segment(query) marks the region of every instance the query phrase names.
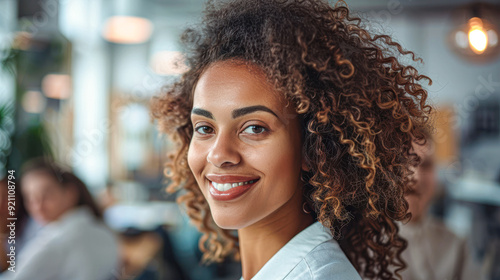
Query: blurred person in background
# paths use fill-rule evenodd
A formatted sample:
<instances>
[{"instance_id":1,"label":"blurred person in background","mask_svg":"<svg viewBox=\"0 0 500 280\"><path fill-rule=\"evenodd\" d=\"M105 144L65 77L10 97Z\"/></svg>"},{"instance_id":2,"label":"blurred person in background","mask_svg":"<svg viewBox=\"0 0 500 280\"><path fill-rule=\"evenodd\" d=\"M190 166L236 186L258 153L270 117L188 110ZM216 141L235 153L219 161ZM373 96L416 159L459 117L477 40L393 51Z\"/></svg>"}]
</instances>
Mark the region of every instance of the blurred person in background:
<instances>
[{"instance_id":1,"label":"blurred person in background","mask_svg":"<svg viewBox=\"0 0 500 280\"><path fill-rule=\"evenodd\" d=\"M23 167L21 181L21 188L28 213L43 227L33 239L28 243L16 262L16 273L3 273L2 278L20 280L55 280L59 279L84 280L101 280L111 278L118 266L118 246L116 236L103 224L101 214L86 186L80 179L51 160L45 159L36 159L29 162Z\"/></svg>"},{"instance_id":2,"label":"blurred person in background","mask_svg":"<svg viewBox=\"0 0 500 280\"><path fill-rule=\"evenodd\" d=\"M401 226L401 234L408 242L408 247L403 253L403 258L407 263L407 269L402 272L403 280L439 280L443 279L456 280L482 279L480 267L473 259L466 240L461 238L448 229L445 224L428 213L429 207L434 197L438 183L435 165L435 147L430 133L426 133L426 141L421 143L414 142L414 151L420 158L420 163L415 170L414 176L415 184L413 188L406 196L409 206L409 211L412 215L411 220L406 224Z\"/></svg>"}]
</instances>

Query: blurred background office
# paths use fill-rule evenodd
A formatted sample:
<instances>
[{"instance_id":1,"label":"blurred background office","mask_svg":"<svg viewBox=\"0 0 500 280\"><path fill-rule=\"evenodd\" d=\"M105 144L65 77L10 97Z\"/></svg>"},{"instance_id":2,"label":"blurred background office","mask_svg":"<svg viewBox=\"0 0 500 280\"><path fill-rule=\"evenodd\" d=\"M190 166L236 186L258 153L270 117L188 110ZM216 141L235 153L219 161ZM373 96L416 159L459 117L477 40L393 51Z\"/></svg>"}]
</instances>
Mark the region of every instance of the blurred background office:
<instances>
[{"instance_id":1,"label":"blurred background office","mask_svg":"<svg viewBox=\"0 0 500 280\"><path fill-rule=\"evenodd\" d=\"M176 196L165 192L166 182L162 171L169 145L167 138L159 135L149 116L148 106L150 98L185 71L179 37L183 29L199 21L205 1L199 0L0 0L0 180L13 171L19 180L22 165L31 158L46 156L71 167L73 172L85 183L103 211L104 221L119 237L121 266L113 274L116 279L238 279L241 267L235 262L206 266L200 265L200 253L198 249L198 233L175 203ZM437 184L428 212L468 245L471 257L480 267L486 279L500 279L500 0L347 0L347 5L360 17L367 20L365 28L374 33L386 33L424 60L423 64L412 62L410 57L403 58L434 81L428 86L430 102L435 106L434 160ZM28 227L35 233L37 226ZM19 187L15 195L22 195Z\"/></svg>"}]
</instances>

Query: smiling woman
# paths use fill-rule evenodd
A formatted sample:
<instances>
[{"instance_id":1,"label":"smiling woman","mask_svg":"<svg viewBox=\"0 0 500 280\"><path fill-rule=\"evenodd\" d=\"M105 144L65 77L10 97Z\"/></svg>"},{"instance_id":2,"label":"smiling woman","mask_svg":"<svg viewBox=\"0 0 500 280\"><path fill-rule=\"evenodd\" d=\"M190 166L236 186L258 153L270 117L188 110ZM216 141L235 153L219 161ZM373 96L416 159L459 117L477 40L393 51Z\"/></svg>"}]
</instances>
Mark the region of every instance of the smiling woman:
<instances>
[{"instance_id":1,"label":"smiling woman","mask_svg":"<svg viewBox=\"0 0 500 280\"><path fill-rule=\"evenodd\" d=\"M399 236L396 222L409 218L408 207L403 195L410 187L411 166L418 164L418 156L411 152L412 142L422 140L430 108L425 102L427 94L418 81L424 78L413 67L400 64L395 54L412 54L384 35L371 36L344 6L331 7L324 1L237 0L220 2L209 2L200 30L187 30L183 36L190 68L179 81L153 100L152 112L162 130L180 144L171 156L164 172L174 181L167 190L174 191L182 188L186 191L177 201L186 205L188 215L203 234L199 244L206 261L220 261L231 255L242 260L243 279L360 279L360 275L372 279L396 279L405 265L400 256L407 243Z\"/></svg>"}]
</instances>

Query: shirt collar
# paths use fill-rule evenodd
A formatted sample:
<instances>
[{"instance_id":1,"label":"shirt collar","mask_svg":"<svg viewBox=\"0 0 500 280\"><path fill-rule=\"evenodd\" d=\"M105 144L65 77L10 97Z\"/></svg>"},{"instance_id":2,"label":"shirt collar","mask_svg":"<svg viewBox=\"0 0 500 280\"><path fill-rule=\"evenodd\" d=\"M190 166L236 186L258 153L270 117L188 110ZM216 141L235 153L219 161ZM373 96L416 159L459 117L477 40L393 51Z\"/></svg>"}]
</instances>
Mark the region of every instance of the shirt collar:
<instances>
[{"instance_id":1,"label":"shirt collar","mask_svg":"<svg viewBox=\"0 0 500 280\"><path fill-rule=\"evenodd\" d=\"M333 238L329 230L319 222L315 222L295 236L272 257L258 272L251 280L279 279L283 279L303 259L304 259L307 254L320 244Z\"/></svg>"}]
</instances>

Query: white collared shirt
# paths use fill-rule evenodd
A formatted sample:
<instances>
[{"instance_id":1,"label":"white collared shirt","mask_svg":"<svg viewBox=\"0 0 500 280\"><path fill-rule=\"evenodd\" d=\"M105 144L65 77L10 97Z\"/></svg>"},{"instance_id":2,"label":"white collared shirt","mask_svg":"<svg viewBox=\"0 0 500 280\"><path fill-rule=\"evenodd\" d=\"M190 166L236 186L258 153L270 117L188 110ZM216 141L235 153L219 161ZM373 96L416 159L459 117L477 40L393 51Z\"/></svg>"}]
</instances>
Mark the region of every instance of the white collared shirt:
<instances>
[{"instance_id":1,"label":"white collared shirt","mask_svg":"<svg viewBox=\"0 0 500 280\"><path fill-rule=\"evenodd\" d=\"M270 259L258 272L251 280L277 280L281 279L288 280L320 280L324 279L347 280L361 280L360 276L341 249L336 240L334 240L329 230L319 222L315 222L295 236ZM244 280L243 277L239 280Z\"/></svg>"},{"instance_id":2,"label":"white collared shirt","mask_svg":"<svg viewBox=\"0 0 500 280\"><path fill-rule=\"evenodd\" d=\"M35 279L40 280L99 280L108 279L112 276L118 265L118 245L117 240L113 233L94 217L89 208L85 207L79 207L66 213L58 220L50 223L43 227L32 240L28 242L16 261L15 272L6 271L1 275L0 279L31 280Z\"/></svg>"}]
</instances>

